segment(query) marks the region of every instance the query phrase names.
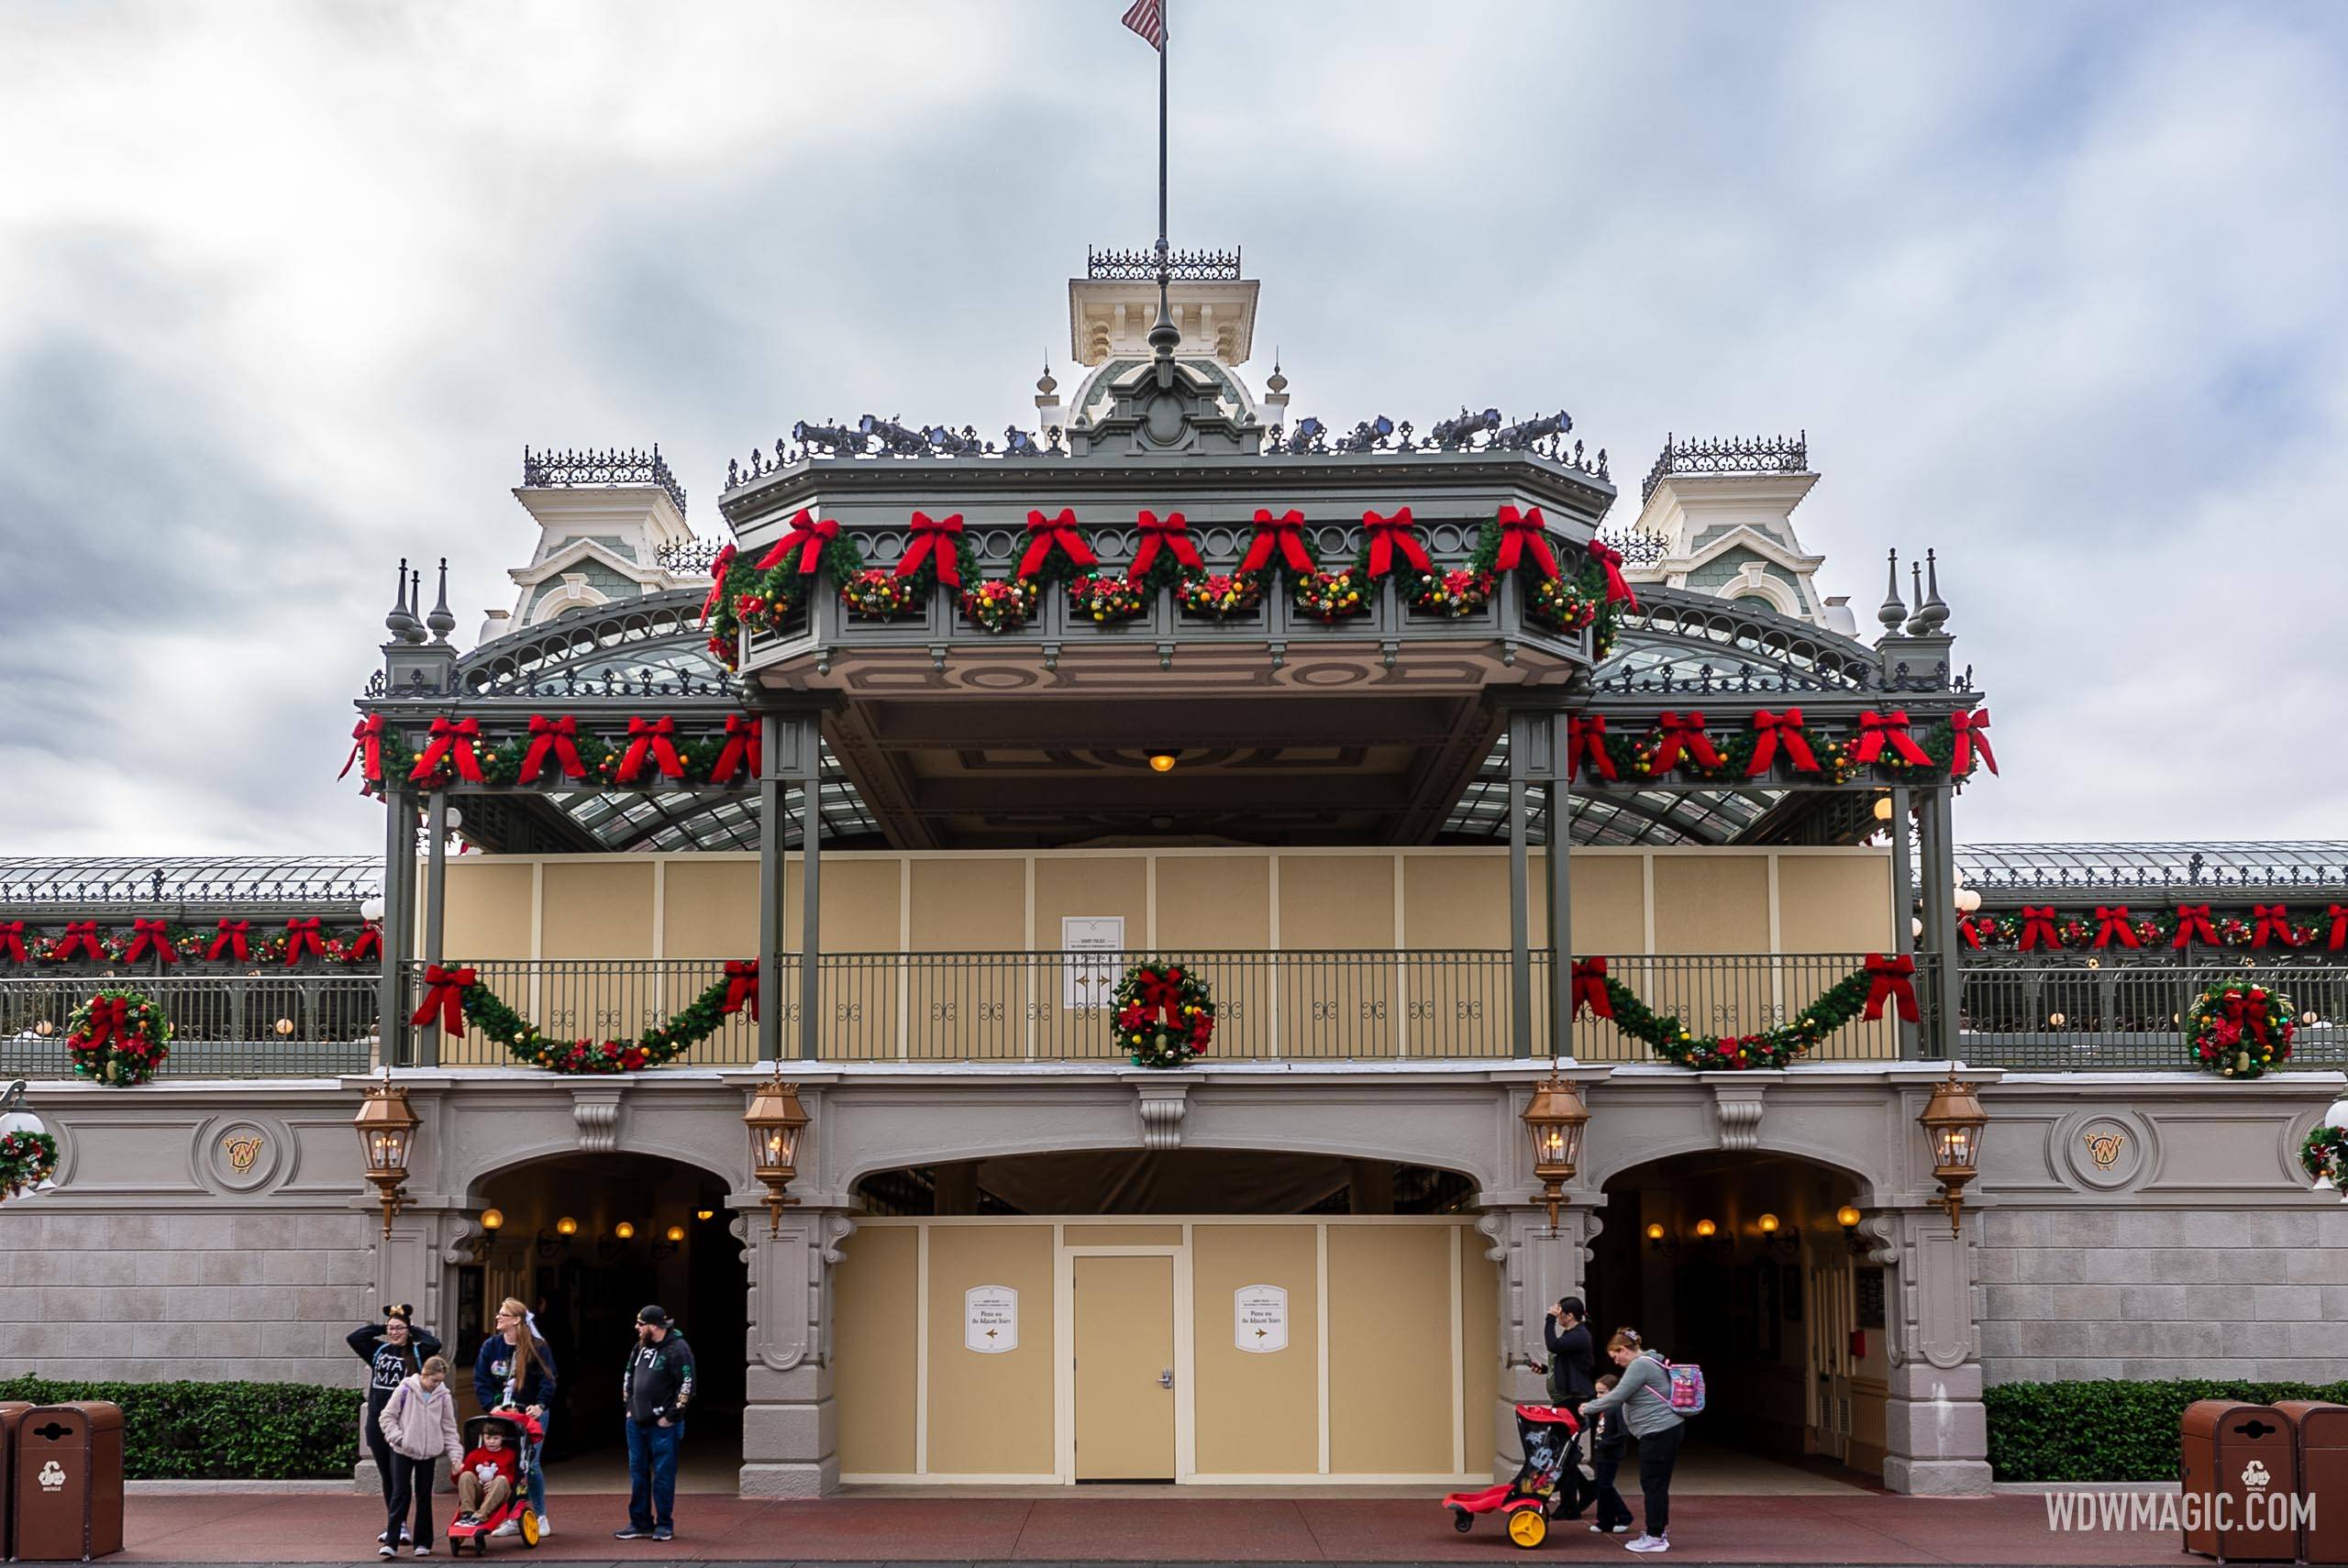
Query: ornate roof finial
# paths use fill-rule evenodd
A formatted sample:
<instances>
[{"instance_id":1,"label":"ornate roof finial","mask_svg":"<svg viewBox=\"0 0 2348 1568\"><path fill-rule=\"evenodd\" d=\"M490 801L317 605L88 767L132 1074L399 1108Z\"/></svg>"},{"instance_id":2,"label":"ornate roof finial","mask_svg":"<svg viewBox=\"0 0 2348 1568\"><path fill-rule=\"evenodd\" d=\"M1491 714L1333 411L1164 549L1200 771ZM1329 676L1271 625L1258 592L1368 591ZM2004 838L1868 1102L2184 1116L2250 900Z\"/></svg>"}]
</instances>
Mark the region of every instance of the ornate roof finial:
<instances>
[{"instance_id":1,"label":"ornate roof finial","mask_svg":"<svg viewBox=\"0 0 2348 1568\"><path fill-rule=\"evenodd\" d=\"M1058 384L1049 369L1048 356L1047 357L1041 375L1036 384L1036 391L1048 399L1057 390Z\"/></svg>"},{"instance_id":2,"label":"ornate roof finial","mask_svg":"<svg viewBox=\"0 0 2348 1568\"><path fill-rule=\"evenodd\" d=\"M1897 549L1893 548L1888 553L1887 600L1878 608L1877 618L1887 634L1898 634L1909 612L1899 592L1897 574L1898 567Z\"/></svg>"},{"instance_id":3,"label":"ornate roof finial","mask_svg":"<svg viewBox=\"0 0 2348 1568\"><path fill-rule=\"evenodd\" d=\"M395 574L396 595L394 606L388 612L384 619L385 627L395 640L405 641L409 631L416 624L410 608L407 592L408 578L407 559L402 558Z\"/></svg>"},{"instance_id":4,"label":"ornate roof finial","mask_svg":"<svg viewBox=\"0 0 2348 1568\"><path fill-rule=\"evenodd\" d=\"M1915 608L1907 619L1903 629L1907 635L1922 635L1928 629L1924 616L1922 574L1922 563L1911 561L1912 599Z\"/></svg>"},{"instance_id":5,"label":"ornate roof finial","mask_svg":"<svg viewBox=\"0 0 2348 1568\"><path fill-rule=\"evenodd\" d=\"M1949 608L1941 597L1937 584L1936 552L1928 548L1926 559L1926 578L1927 593L1920 612L1928 632L1938 633L1944 627L1950 613Z\"/></svg>"},{"instance_id":6,"label":"ornate roof finial","mask_svg":"<svg viewBox=\"0 0 2348 1568\"><path fill-rule=\"evenodd\" d=\"M1282 372L1279 350L1276 346L1275 363L1272 372L1266 381L1267 390L1275 394L1284 392L1290 383Z\"/></svg>"},{"instance_id":7,"label":"ornate roof finial","mask_svg":"<svg viewBox=\"0 0 2348 1568\"><path fill-rule=\"evenodd\" d=\"M448 603L448 559L444 557L439 558L437 601L426 618L426 624L431 628L434 642L446 645L457 621Z\"/></svg>"},{"instance_id":8,"label":"ornate roof finial","mask_svg":"<svg viewBox=\"0 0 2348 1568\"><path fill-rule=\"evenodd\" d=\"M423 624L411 613L401 635L403 641L412 644L421 644L426 641L426 634ZM409 572L409 598L414 606L421 608L420 569Z\"/></svg>"}]
</instances>

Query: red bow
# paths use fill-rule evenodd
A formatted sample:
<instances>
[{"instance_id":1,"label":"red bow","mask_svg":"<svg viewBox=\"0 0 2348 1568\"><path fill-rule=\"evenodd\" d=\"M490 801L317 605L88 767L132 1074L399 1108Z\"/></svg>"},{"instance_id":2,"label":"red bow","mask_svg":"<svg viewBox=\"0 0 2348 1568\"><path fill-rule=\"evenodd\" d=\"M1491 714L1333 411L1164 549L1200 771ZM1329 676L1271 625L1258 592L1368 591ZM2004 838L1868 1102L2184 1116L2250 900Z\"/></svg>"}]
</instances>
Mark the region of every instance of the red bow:
<instances>
[{"instance_id":1,"label":"red bow","mask_svg":"<svg viewBox=\"0 0 2348 1568\"><path fill-rule=\"evenodd\" d=\"M1886 1000L1894 1002L1899 1018L1907 1022L1918 1022L1921 1016L1911 980L1916 969L1914 959L1905 955L1888 958L1872 952L1866 955L1866 973L1870 977L1870 988L1863 1017L1869 1021L1881 1019Z\"/></svg>"},{"instance_id":2,"label":"red bow","mask_svg":"<svg viewBox=\"0 0 2348 1568\"><path fill-rule=\"evenodd\" d=\"M1137 1004L1145 1014L1159 1012L1170 1022L1178 1022L1182 1003L1181 971L1179 967L1163 971L1145 970L1137 977Z\"/></svg>"},{"instance_id":3,"label":"red bow","mask_svg":"<svg viewBox=\"0 0 2348 1568\"><path fill-rule=\"evenodd\" d=\"M410 779L423 779L434 774L452 759L459 778L465 782L480 783L484 780L475 745L480 734L478 720L469 717L456 722L441 716L431 721L429 744L411 770Z\"/></svg>"},{"instance_id":4,"label":"red bow","mask_svg":"<svg viewBox=\"0 0 2348 1568\"><path fill-rule=\"evenodd\" d=\"M1607 959L1600 955L1573 962L1571 969L1572 989L1572 1016L1578 1016L1586 1004L1594 1016L1611 1019L1614 1016L1606 985Z\"/></svg>"},{"instance_id":5,"label":"red bow","mask_svg":"<svg viewBox=\"0 0 2348 1568\"><path fill-rule=\"evenodd\" d=\"M2029 951L2042 944L2050 947L2060 946L2060 939L2054 924L2055 909L2052 906L2036 907L2024 905L2021 911L2022 924L2018 944L2019 950Z\"/></svg>"},{"instance_id":6,"label":"red bow","mask_svg":"<svg viewBox=\"0 0 2348 1568\"><path fill-rule=\"evenodd\" d=\"M713 612L722 602L726 590L726 575L737 554L736 547L729 542L723 547L711 564L712 586L705 599L701 613L700 624L705 626Z\"/></svg>"},{"instance_id":7,"label":"red bow","mask_svg":"<svg viewBox=\"0 0 2348 1568\"><path fill-rule=\"evenodd\" d=\"M1027 515L1027 544L1014 576L1020 579L1032 578L1046 563L1054 548L1059 549L1074 568L1096 568L1099 561L1080 533L1072 508L1063 508L1057 517L1047 517L1039 510L1031 510Z\"/></svg>"},{"instance_id":8,"label":"red bow","mask_svg":"<svg viewBox=\"0 0 2348 1568\"><path fill-rule=\"evenodd\" d=\"M411 1018L413 1025L429 1024L438 1013L444 1034L461 1035L466 1025L461 1003L464 992L477 982L476 971L471 967L448 968L434 963L426 966L425 976L426 989L422 1004Z\"/></svg>"},{"instance_id":9,"label":"red bow","mask_svg":"<svg viewBox=\"0 0 2348 1568\"><path fill-rule=\"evenodd\" d=\"M2195 940L2214 947L2220 944L2220 938L2210 921L2210 905L2203 904L2197 906L2179 905L2176 911L2177 929L2172 944L2173 948L2183 949Z\"/></svg>"},{"instance_id":10,"label":"red bow","mask_svg":"<svg viewBox=\"0 0 2348 1568\"><path fill-rule=\"evenodd\" d=\"M50 956L60 961L72 959L78 950L92 961L105 961L107 955L99 943L95 921L69 922L64 928L64 936Z\"/></svg>"},{"instance_id":11,"label":"red bow","mask_svg":"<svg viewBox=\"0 0 2348 1568\"><path fill-rule=\"evenodd\" d=\"M2128 908L2124 905L2110 908L2097 906L2094 913L2101 924L2091 944L2097 949L2104 948L2116 937L2122 947L2133 949L2141 944L2131 920Z\"/></svg>"},{"instance_id":12,"label":"red bow","mask_svg":"<svg viewBox=\"0 0 2348 1568\"><path fill-rule=\"evenodd\" d=\"M353 940L345 954L345 962L355 964L372 958L380 959L382 953L382 941L380 926L371 923L362 926L359 933Z\"/></svg>"},{"instance_id":13,"label":"red bow","mask_svg":"<svg viewBox=\"0 0 2348 1568\"><path fill-rule=\"evenodd\" d=\"M1138 582L1147 574L1163 546L1181 566L1202 571L1205 566L1190 536L1186 520L1182 513L1170 513L1162 519L1148 510L1138 513L1139 534L1135 555L1125 574L1128 582Z\"/></svg>"},{"instance_id":14,"label":"red bow","mask_svg":"<svg viewBox=\"0 0 2348 1568\"><path fill-rule=\"evenodd\" d=\"M1660 736L1649 771L1656 776L1666 774L1680 762L1684 749L1688 758L1703 767L1719 768L1723 763L1705 732L1706 717L1701 712L1690 712L1684 715L1667 711L1660 715Z\"/></svg>"},{"instance_id":15,"label":"red bow","mask_svg":"<svg viewBox=\"0 0 2348 1568\"><path fill-rule=\"evenodd\" d=\"M25 921L0 922L0 956L8 956L15 964L23 965L28 961L24 942Z\"/></svg>"},{"instance_id":16,"label":"red bow","mask_svg":"<svg viewBox=\"0 0 2348 1568\"><path fill-rule=\"evenodd\" d=\"M1594 539L1586 547L1589 557L1602 568L1605 578L1605 597L1608 602L1625 602L1632 611L1639 607L1635 595L1619 570L1624 559L1620 553L1602 542Z\"/></svg>"},{"instance_id":17,"label":"red bow","mask_svg":"<svg viewBox=\"0 0 2348 1568\"><path fill-rule=\"evenodd\" d=\"M317 917L303 919L289 919L286 924L286 946L284 960L286 966L291 967L305 955L324 957L324 947L320 933L322 922Z\"/></svg>"},{"instance_id":18,"label":"red bow","mask_svg":"<svg viewBox=\"0 0 2348 1568\"><path fill-rule=\"evenodd\" d=\"M239 963L249 961L249 921L221 919L216 922L216 934L206 953L207 962L220 962L226 957Z\"/></svg>"},{"instance_id":19,"label":"red bow","mask_svg":"<svg viewBox=\"0 0 2348 1568\"><path fill-rule=\"evenodd\" d=\"M1896 756L1913 765L1929 766L1931 760L1909 734L1909 716L1905 711L1896 709L1882 712L1870 712L1860 714L1861 734L1852 759L1858 765L1877 764L1888 743Z\"/></svg>"},{"instance_id":20,"label":"red bow","mask_svg":"<svg viewBox=\"0 0 2348 1568\"><path fill-rule=\"evenodd\" d=\"M1399 550L1405 560L1419 572L1430 572L1434 569L1414 533L1411 511L1406 505L1389 517L1365 511L1363 519L1368 540L1368 576L1374 580L1387 575L1392 569L1394 553Z\"/></svg>"},{"instance_id":21,"label":"red bow","mask_svg":"<svg viewBox=\"0 0 2348 1568\"><path fill-rule=\"evenodd\" d=\"M587 770L576 746L576 717L568 714L553 721L542 715L530 716L528 733L532 737L516 778L523 785L537 783L551 753L563 774L573 781L584 779Z\"/></svg>"},{"instance_id":22,"label":"red bow","mask_svg":"<svg viewBox=\"0 0 2348 1568\"><path fill-rule=\"evenodd\" d=\"M1567 767L1569 781L1577 777L1582 761L1587 758L1598 777L1610 781L1616 780L1619 776L1605 745L1606 720L1602 714L1591 714L1586 717L1569 714L1567 718Z\"/></svg>"},{"instance_id":23,"label":"red bow","mask_svg":"<svg viewBox=\"0 0 2348 1568\"><path fill-rule=\"evenodd\" d=\"M1959 779L1968 776L1973 767L1974 753L1977 747L1981 760L1994 776L1999 772L1998 763L1988 739L1989 714L1984 711L1951 713L1950 720L1955 737L1951 776Z\"/></svg>"},{"instance_id":24,"label":"red bow","mask_svg":"<svg viewBox=\"0 0 2348 1568\"><path fill-rule=\"evenodd\" d=\"M814 575L818 569L825 547L838 537L838 523L833 519L814 520L810 510L803 509L792 518L790 529L756 564L757 570L768 570L782 563L795 548L799 552L798 569L802 575Z\"/></svg>"},{"instance_id":25,"label":"red bow","mask_svg":"<svg viewBox=\"0 0 2348 1568\"><path fill-rule=\"evenodd\" d=\"M723 969L728 987L721 1010L722 1015L733 1015L747 1006L754 1021L759 1021L759 960L725 961Z\"/></svg>"},{"instance_id":26,"label":"red bow","mask_svg":"<svg viewBox=\"0 0 2348 1568\"><path fill-rule=\"evenodd\" d=\"M1979 926L1970 915L1960 918L1957 923L1957 931L1968 946L1977 950L1984 946Z\"/></svg>"},{"instance_id":27,"label":"red bow","mask_svg":"<svg viewBox=\"0 0 2348 1568\"><path fill-rule=\"evenodd\" d=\"M382 776L381 755L381 739L384 727L384 719L380 715L371 714L363 717L351 732L353 745L338 778L347 777L353 765L363 760L362 778L365 782L380 782Z\"/></svg>"},{"instance_id":28,"label":"red bow","mask_svg":"<svg viewBox=\"0 0 2348 1568\"><path fill-rule=\"evenodd\" d=\"M958 547L964 525L959 513L936 520L918 511L913 513L910 545L893 571L898 579L910 578L926 560L934 566L938 580L952 589L961 588Z\"/></svg>"},{"instance_id":29,"label":"red bow","mask_svg":"<svg viewBox=\"0 0 2348 1568\"><path fill-rule=\"evenodd\" d=\"M1277 518L1267 509L1258 509L1254 515L1256 530L1246 553L1237 570L1241 574L1257 571L1269 565L1276 552L1290 571L1308 575L1314 568L1302 534L1303 513L1291 508Z\"/></svg>"},{"instance_id":30,"label":"red bow","mask_svg":"<svg viewBox=\"0 0 2348 1568\"><path fill-rule=\"evenodd\" d=\"M759 767L759 752L762 737L761 720L755 716L729 714L726 720L725 745L711 769L710 779L713 784L729 784L738 771L750 778L757 778Z\"/></svg>"},{"instance_id":31,"label":"red bow","mask_svg":"<svg viewBox=\"0 0 2348 1568\"><path fill-rule=\"evenodd\" d=\"M2254 905L2253 914L2257 922L2252 944L2254 949L2265 949L2269 944L2270 938L2287 947L2296 945L2296 939L2288 919L2286 906L2278 904L2274 906Z\"/></svg>"},{"instance_id":32,"label":"red bow","mask_svg":"<svg viewBox=\"0 0 2348 1568\"><path fill-rule=\"evenodd\" d=\"M660 773L670 779L681 778L686 768L673 743L674 728L673 718L663 716L656 720L630 718L628 733L631 740L616 774L618 783L634 783L639 778L648 756L656 763Z\"/></svg>"},{"instance_id":33,"label":"red bow","mask_svg":"<svg viewBox=\"0 0 2348 1568\"><path fill-rule=\"evenodd\" d=\"M1799 772L1819 772L1821 767L1802 732L1804 722L1802 711L1796 707L1781 714L1764 710L1755 712L1753 721L1757 738L1745 777L1752 778L1765 774L1775 762L1781 743L1792 767Z\"/></svg>"},{"instance_id":34,"label":"red bow","mask_svg":"<svg viewBox=\"0 0 2348 1568\"><path fill-rule=\"evenodd\" d=\"M1499 510L1500 541L1494 568L1502 572L1518 568L1523 555L1528 551L1545 577L1554 580L1559 577L1558 566L1547 536L1545 519L1538 506L1520 514L1514 504L1503 503Z\"/></svg>"},{"instance_id":35,"label":"red bow","mask_svg":"<svg viewBox=\"0 0 2348 1568\"><path fill-rule=\"evenodd\" d=\"M2348 907L2334 903L2329 906L2327 913L2331 921L2328 945L2329 950L2340 951L2348 946ZM21 960L21 951L18 955Z\"/></svg>"},{"instance_id":36,"label":"red bow","mask_svg":"<svg viewBox=\"0 0 2348 1568\"><path fill-rule=\"evenodd\" d=\"M91 1001L89 1018L83 1042L84 1048L95 1048L116 1041L126 1047L131 1043L128 1018L129 1001L120 997L97 997Z\"/></svg>"},{"instance_id":37,"label":"red bow","mask_svg":"<svg viewBox=\"0 0 2348 1568\"><path fill-rule=\"evenodd\" d=\"M134 917L132 939L123 956L125 962L136 962L152 952L165 966L176 964L179 956L169 941L166 922L162 920Z\"/></svg>"}]
</instances>

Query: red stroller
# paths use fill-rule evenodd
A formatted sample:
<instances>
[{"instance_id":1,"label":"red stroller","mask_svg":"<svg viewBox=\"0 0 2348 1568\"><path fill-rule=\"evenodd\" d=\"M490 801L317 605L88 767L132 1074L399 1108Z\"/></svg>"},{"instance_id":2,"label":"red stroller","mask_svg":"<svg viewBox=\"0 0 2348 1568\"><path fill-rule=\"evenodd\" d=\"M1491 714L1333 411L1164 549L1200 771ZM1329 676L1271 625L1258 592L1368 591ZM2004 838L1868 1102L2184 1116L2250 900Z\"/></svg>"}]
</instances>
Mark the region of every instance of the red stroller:
<instances>
[{"instance_id":1,"label":"red stroller","mask_svg":"<svg viewBox=\"0 0 2348 1568\"><path fill-rule=\"evenodd\" d=\"M1578 1417L1568 1409L1543 1405L1520 1404L1514 1407L1523 1461L1514 1479L1480 1491L1451 1493L1443 1501L1454 1512L1454 1529L1464 1534L1471 1529L1475 1514L1501 1512L1511 1540L1521 1549L1537 1548L1546 1538L1549 1518L1566 1496L1559 1485L1567 1464L1577 1463L1575 1439L1580 1430Z\"/></svg>"},{"instance_id":2,"label":"red stroller","mask_svg":"<svg viewBox=\"0 0 2348 1568\"><path fill-rule=\"evenodd\" d=\"M486 1554L489 1537L509 1519L518 1519L518 1537L526 1548L535 1549L540 1540L538 1517L528 1505L527 1478L538 1460L543 1430L536 1418L519 1409L503 1408L471 1419L464 1426L464 1441L468 1452L480 1446L480 1433L493 1425L504 1432L506 1444L515 1454L515 1479L505 1503L472 1520L460 1516L449 1525L448 1535L451 1555L460 1554L469 1543L477 1554Z\"/></svg>"}]
</instances>

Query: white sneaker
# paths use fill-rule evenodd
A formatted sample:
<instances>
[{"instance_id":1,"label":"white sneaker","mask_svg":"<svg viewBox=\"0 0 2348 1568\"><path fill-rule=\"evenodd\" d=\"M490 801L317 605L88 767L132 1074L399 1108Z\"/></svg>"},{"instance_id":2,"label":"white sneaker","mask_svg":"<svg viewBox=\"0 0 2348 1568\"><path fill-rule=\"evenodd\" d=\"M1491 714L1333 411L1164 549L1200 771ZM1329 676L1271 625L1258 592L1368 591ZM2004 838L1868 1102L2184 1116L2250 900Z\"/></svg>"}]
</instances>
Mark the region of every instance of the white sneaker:
<instances>
[{"instance_id":1,"label":"white sneaker","mask_svg":"<svg viewBox=\"0 0 2348 1568\"><path fill-rule=\"evenodd\" d=\"M406 1545L414 1544L414 1537L410 1527L403 1525L400 1531L400 1544Z\"/></svg>"},{"instance_id":2,"label":"white sneaker","mask_svg":"<svg viewBox=\"0 0 2348 1568\"><path fill-rule=\"evenodd\" d=\"M1619 1525L1608 1527L1593 1523L1587 1528L1593 1533L1619 1535L1627 1532L1631 1527L1627 1525Z\"/></svg>"},{"instance_id":3,"label":"white sneaker","mask_svg":"<svg viewBox=\"0 0 2348 1568\"><path fill-rule=\"evenodd\" d=\"M515 1516L508 1518L491 1533L496 1537L507 1537L515 1536L520 1533L519 1518Z\"/></svg>"},{"instance_id":4,"label":"white sneaker","mask_svg":"<svg viewBox=\"0 0 2348 1568\"><path fill-rule=\"evenodd\" d=\"M1667 1538L1644 1534L1623 1544L1630 1551L1649 1553L1667 1551L1669 1548Z\"/></svg>"},{"instance_id":5,"label":"white sneaker","mask_svg":"<svg viewBox=\"0 0 2348 1568\"><path fill-rule=\"evenodd\" d=\"M397 1549L391 1545L386 1543L379 1546L379 1557L388 1559L395 1557Z\"/></svg>"},{"instance_id":6,"label":"white sneaker","mask_svg":"<svg viewBox=\"0 0 2348 1568\"><path fill-rule=\"evenodd\" d=\"M551 1535L550 1518L542 1515L538 1518L538 1533L541 1540Z\"/></svg>"}]
</instances>

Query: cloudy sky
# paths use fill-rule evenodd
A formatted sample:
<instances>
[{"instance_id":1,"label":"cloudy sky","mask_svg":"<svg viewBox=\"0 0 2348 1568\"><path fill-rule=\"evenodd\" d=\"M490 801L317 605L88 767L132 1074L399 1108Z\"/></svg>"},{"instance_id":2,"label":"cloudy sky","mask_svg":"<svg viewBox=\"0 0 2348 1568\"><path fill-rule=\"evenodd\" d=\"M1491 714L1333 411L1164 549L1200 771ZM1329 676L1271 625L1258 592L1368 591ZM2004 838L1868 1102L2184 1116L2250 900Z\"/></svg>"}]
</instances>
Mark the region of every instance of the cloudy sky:
<instances>
[{"instance_id":1,"label":"cloudy sky","mask_svg":"<svg viewBox=\"0 0 2348 1568\"><path fill-rule=\"evenodd\" d=\"M1293 5L1174 0L1176 242L1244 246L1301 414L1436 417L1462 403L1567 410L1631 481L1666 435L1807 431L1822 481L1797 519L1868 624L1885 547L1939 547L1960 651L1989 691L2004 775L1959 803L1966 839L2348 835L2348 11L2332 5ZM629 6L0 3L0 854L372 848L381 818L334 777L400 556L451 557L464 637L535 537L509 493L526 444L661 445L711 528L724 463L807 416L876 410L996 429L1024 412L1041 359L1067 373L1065 282L1089 243L1142 244L1153 231L1153 60L1109 0Z\"/></svg>"}]
</instances>

